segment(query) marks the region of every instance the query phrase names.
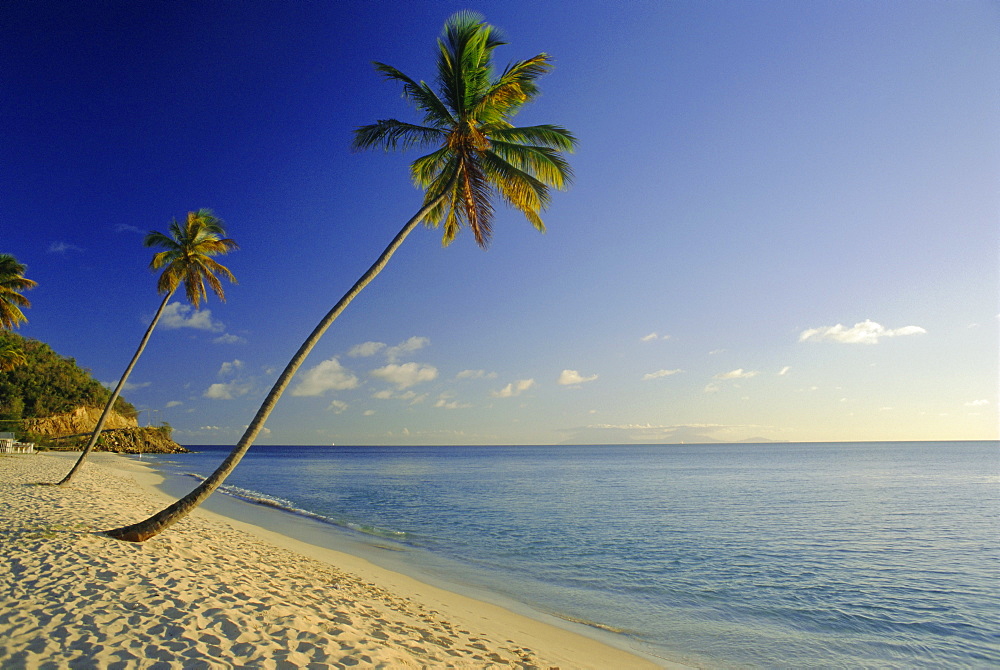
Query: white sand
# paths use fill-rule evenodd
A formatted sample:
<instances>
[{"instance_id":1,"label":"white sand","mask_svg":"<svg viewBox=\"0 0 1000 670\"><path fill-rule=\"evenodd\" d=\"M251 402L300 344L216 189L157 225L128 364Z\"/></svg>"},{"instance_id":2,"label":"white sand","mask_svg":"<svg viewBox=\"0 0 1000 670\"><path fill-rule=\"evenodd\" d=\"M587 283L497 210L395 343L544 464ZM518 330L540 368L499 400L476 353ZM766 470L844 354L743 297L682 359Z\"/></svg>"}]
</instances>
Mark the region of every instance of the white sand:
<instances>
[{"instance_id":1,"label":"white sand","mask_svg":"<svg viewBox=\"0 0 1000 670\"><path fill-rule=\"evenodd\" d=\"M71 488L33 485L60 479L72 464L68 454L0 455L0 668L338 668L361 667L402 668L656 668L647 660L566 630L378 568L360 558L305 544L284 536L201 510L144 544L129 544L96 533L143 518L163 507L168 499L153 488L159 476L128 459L95 453Z\"/></svg>"}]
</instances>

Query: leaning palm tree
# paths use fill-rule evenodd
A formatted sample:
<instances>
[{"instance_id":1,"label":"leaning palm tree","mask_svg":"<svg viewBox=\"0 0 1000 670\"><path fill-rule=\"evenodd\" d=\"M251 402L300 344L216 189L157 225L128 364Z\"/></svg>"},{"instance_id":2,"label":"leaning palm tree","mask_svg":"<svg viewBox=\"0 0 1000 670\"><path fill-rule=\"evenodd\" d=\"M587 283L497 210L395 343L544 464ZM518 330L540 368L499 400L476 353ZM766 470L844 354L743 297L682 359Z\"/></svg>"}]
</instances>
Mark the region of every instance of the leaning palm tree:
<instances>
[{"instance_id":1,"label":"leaning palm tree","mask_svg":"<svg viewBox=\"0 0 1000 670\"><path fill-rule=\"evenodd\" d=\"M20 309L30 307L30 303L21 293L36 286L37 282L24 277L27 266L18 262L14 256L9 254L0 254L0 328L8 330L15 328L28 320Z\"/></svg>"},{"instance_id":2,"label":"leaning palm tree","mask_svg":"<svg viewBox=\"0 0 1000 670\"><path fill-rule=\"evenodd\" d=\"M230 270L211 258L216 255L225 254L239 247L235 241L224 237L223 222L213 216L211 210L203 209L189 213L184 225L175 220L169 225L169 235L152 230L144 239L144 246L164 248L153 256L149 266L151 270L163 269L157 284L157 291L164 296L136 351L110 397L83 451L72 469L58 484L66 486L70 483L97 442L112 408L171 298L183 282L188 300L196 309L207 299L206 282L220 300L225 301L225 295L217 273L235 284L236 279Z\"/></svg>"},{"instance_id":3,"label":"leaning palm tree","mask_svg":"<svg viewBox=\"0 0 1000 670\"><path fill-rule=\"evenodd\" d=\"M387 119L355 130L354 149L383 148L387 150L417 146L435 147L433 151L411 163L413 181L426 190L421 209L407 222L375 262L332 309L321 320L284 369L235 448L217 469L188 495L144 521L109 531L111 537L136 542L145 541L181 519L208 497L234 469L253 442L286 387L319 339L349 303L378 275L411 231L421 222L434 226L443 223L444 243L448 245L462 226L470 227L478 244L485 248L490 238L494 202L498 197L522 212L537 229L544 229L539 213L549 203L549 187L562 189L568 185L572 170L559 152L572 150L576 144L572 133L560 127L548 125L515 128L508 119L538 94L535 80L551 68L549 57L543 54L510 65L498 76L492 69L493 50L503 43L497 30L475 13L463 12L449 18L439 43L437 91L424 82L417 83L396 69L378 62L374 67L387 78L402 83L404 94L424 116L422 125Z\"/></svg>"}]
</instances>

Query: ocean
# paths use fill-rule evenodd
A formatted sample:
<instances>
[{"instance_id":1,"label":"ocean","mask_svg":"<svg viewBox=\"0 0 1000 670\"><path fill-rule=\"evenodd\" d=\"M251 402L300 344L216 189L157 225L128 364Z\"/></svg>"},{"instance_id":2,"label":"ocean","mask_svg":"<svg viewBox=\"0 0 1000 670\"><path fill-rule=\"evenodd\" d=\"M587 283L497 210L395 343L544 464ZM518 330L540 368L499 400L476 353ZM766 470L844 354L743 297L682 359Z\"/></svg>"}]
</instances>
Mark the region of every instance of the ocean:
<instances>
[{"instance_id":1,"label":"ocean","mask_svg":"<svg viewBox=\"0 0 1000 670\"><path fill-rule=\"evenodd\" d=\"M459 447L358 447L254 446L207 506L308 541L360 554L381 565L480 598L590 626L596 636L645 655L714 668L757 667L1000 668L1000 445L996 442L905 442L901 443L841 443ZM197 454L142 456L144 461L165 472L170 493L183 494L221 462L230 447L191 447Z\"/></svg>"}]
</instances>

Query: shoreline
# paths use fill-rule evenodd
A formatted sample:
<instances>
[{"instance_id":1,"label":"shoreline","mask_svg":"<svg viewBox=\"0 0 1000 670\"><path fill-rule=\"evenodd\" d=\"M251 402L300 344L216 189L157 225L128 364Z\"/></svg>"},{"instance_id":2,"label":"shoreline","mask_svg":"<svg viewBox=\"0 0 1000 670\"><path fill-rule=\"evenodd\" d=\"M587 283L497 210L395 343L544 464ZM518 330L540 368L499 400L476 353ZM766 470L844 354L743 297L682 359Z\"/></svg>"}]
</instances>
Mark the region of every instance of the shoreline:
<instances>
[{"instance_id":1,"label":"shoreline","mask_svg":"<svg viewBox=\"0 0 1000 670\"><path fill-rule=\"evenodd\" d=\"M7 564L0 566L0 666L32 667L42 663L90 659L101 665L124 661L128 668L159 659L182 665L197 662L203 667L271 667L282 659L293 666L362 667L680 668L685 666L647 658L552 623L454 592L378 566L361 557L312 544L202 508L161 535L137 546L97 535L101 530L140 519L173 500L156 487L164 480L151 467L114 454L94 454L71 489L25 485L59 478L75 454L41 454L0 458L0 487L6 489L0 525L12 540Z\"/></svg>"},{"instance_id":2,"label":"shoreline","mask_svg":"<svg viewBox=\"0 0 1000 670\"><path fill-rule=\"evenodd\" d=\"M474 581L474 576L463 573L463 566L453 559L448 559L426 550L397 543L396 538L375 536L312 517L297 510L247 499L237 494L226 494L220 489L198 508L227 519L245 523L250 532L259 531L270 532L307 545L310 549L330 550L334 555L328 562L338 564L336 557L355 559L395 575L402 575L422 584L427 585L480 602L487 603L540 622L561 628L646 659L660 667L699 667L689 659L679 661L669 655L669 650L659 649L629 635L628 631L617 629L586 619L565 615L547 607L544 602L526 602ZM200 476L187 472L163 470L153 463L126 458L126 464L148 469L156 477L155 489L172 502L186 494L201 480Z\"/></svg>"}]
</instances>

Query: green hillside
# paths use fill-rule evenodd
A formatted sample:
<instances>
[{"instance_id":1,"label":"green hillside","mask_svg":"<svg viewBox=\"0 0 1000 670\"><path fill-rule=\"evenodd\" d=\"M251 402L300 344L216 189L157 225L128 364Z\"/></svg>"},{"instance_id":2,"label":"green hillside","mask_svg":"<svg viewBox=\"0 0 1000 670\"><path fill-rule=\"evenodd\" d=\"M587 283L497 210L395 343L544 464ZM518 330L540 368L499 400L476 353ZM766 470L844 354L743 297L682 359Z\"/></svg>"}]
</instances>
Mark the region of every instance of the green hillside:
<instances>
[{"instance_id":1,"label":"green hillside","mask_svg":"<svg viewBox=\"0 0 1000 670\"><path fill-rule=\"evenodd\" d=\"M9 345L19 346L24 354L24 362L7 371L0 371L0 430L17 430L17 419L42 418L71 411L79 407L103 408L112 393L94 379L88 371L78 366L73 358L60 356L46 344L8 331L0 331L0 350ZM126 417L134 418L138 413L131 404L119 397L115 405L115 411Z\"/></svg>"}]
</instances>

